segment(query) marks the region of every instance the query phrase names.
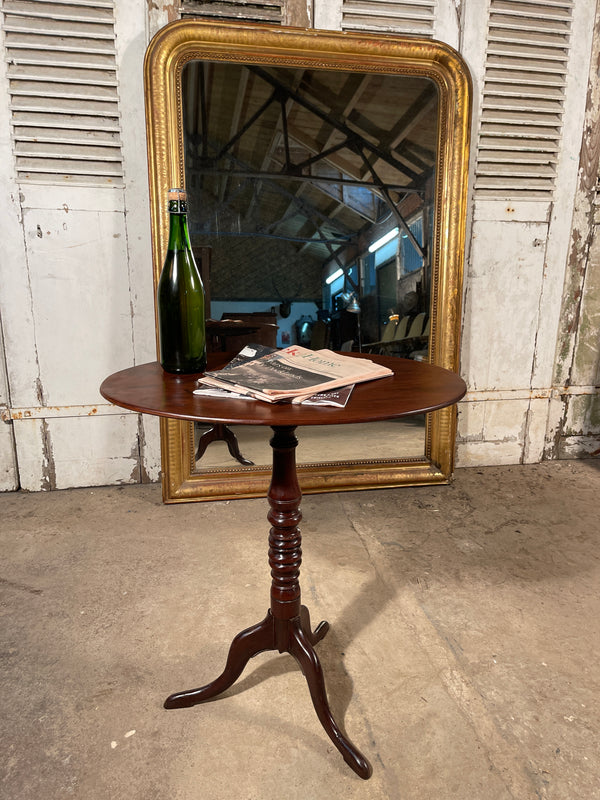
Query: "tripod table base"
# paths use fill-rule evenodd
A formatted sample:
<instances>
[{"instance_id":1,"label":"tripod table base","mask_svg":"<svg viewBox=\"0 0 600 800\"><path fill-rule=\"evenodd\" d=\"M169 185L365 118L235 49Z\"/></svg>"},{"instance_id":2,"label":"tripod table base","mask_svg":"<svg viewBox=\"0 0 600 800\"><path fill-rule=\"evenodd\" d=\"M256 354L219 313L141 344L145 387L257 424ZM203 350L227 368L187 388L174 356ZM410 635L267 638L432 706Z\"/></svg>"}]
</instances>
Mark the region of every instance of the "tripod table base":
<instances>
[{"instance_id":1,"label":"tripod table base","mask_svg":"<svg viewBox=\"0 0 600 800\"><path fill-rule=\"evenodd\" d=\"M190 707L215 697L230 687L239 677L250 659L261 652L272 650L291 653L298 662L307 681L315 710L323 727L350 767L363 779L369 778L373 772L370 763L342 732L334 719L329 707L321 665L313 646L324 637L329 628L328 622L321 622L312 633L308 609L302 605L300 616L284 621L277 621L269 611L263 621L239 633L232 641L225 668L220 676L210 683L200 688L176 693L169 696L163 706L168 709Z\"/></svg>"},{"instance_id":2,"label":"tripod table base","mask_svg":"<svg viewBox=\"0 0 600 800\"><path fill-rule=\"evenodd\" d=\"M364 780L372 775L371 765L340 729L329 708L322 669L314 645L324 637L329 628L328 622L322 622L312 631L308 609L301 604L299 577L301 558L301 536L298 524L301 519L300 505L301 494L297 478L295 460L296 437L292 426L273 426L274 435L270 442L273 450L273 470L268 496L270 508L268 519L272 525L269 536L269 562L271 569L271 605L266 617L259 623L240 632L232 641L224 670L214 681L202 687L169 695L163 706L168 709L188 707L217 696L228 688L236 681L251 658L261 652L273 650L290 653L297 661L308 684L313 704L321 724L349 766Z\"/></svg>"}]
</instances>

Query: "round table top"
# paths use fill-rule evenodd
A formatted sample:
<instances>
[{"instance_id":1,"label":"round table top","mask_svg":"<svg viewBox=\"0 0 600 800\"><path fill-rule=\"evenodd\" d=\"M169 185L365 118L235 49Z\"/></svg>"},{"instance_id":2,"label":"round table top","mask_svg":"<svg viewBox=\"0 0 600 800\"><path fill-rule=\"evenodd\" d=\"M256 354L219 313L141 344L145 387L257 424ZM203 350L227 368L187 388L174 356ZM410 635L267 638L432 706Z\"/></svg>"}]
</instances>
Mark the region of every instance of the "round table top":
<instances>
[{"instance_id":1,"label":"round table top","mask_svg":"<svg viewBox=\"0 0 600 800\"><path fill-rule=\"evenodd\" d=\"M165 372L157 362L148 363L126 369L109 376L99 388L102 396L116 405L139 412L171 418L209 423L288 426L338 424L377 421L418 414L446 407L460 400L466 390L465 382L453 372L427 363L393 357L376 356L369 353L368 358L393 370L394 375L356 385L345 408L282 404L274 404L252 399L225 399L213 397L202 397L194 394L199 374L179 376ZM209 353L208 365L210 370L219 369L231 360L233 354Z\"/></svg>"}]
</instances>

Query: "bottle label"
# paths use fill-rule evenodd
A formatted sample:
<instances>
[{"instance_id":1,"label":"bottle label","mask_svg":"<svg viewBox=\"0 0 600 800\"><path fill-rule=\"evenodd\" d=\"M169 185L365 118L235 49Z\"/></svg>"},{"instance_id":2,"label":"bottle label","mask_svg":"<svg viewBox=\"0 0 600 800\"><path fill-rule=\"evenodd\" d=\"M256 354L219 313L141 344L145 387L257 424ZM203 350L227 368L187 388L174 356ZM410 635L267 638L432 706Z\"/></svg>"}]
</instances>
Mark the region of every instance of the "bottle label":
<instances>
[{"instance_id":1,"label":"bottle label","mask_svg":"<svg viewBox=\"0 0 600 800\"><path fill-rule=\"evenodd\" d=\"M178 188L173 188L168 191L168 209L169 213L187 213L187 195L186 191Z\"/></svg>"}]
</instances>

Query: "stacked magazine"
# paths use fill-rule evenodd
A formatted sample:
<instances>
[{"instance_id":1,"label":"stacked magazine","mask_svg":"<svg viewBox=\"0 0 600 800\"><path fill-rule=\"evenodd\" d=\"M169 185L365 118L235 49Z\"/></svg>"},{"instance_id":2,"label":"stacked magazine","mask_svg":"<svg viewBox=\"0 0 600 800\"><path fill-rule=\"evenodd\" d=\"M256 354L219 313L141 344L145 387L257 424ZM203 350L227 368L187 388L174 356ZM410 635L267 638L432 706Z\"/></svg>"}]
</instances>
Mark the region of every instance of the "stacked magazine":
<instances>
[{"instance_id":1,"label":"stacked magazine","mask_svg":"<svg viewBox=\"0 0 600 800\"><path fill-rule=\"evenodd\" d=\"M248 345L225 367L219 371L207 372L199 380L198 394L208 394L217 391L263 400L270 403L285 402L315 404L345 405L353 385L357 383L390 376L392 371L367 359L344 356L329 350L314 351L295 345L279 350L257 345ZM328 398L318 397L323 393L332 394L331 403L327 402Z\"/></svg>"}]
</instances>

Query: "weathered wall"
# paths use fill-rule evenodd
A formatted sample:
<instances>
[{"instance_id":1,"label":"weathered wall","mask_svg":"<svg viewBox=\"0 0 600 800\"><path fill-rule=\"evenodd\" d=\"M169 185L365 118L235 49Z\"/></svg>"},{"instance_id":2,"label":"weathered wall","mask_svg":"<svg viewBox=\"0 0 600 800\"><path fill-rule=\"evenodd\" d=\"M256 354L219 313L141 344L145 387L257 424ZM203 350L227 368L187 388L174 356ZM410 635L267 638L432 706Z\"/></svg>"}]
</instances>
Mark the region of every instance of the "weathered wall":
<instances>
[{"instance_id":1,"label":"weathered wall","mask_svg":"<svg viewBox=\"0 0 600 800\"><path fill-rule=\"evenodd\" d=\"M0 187L6 200L0 222L3 253L0 262L0 402L6 422L0 423L0 488L34 490L157 479L160 465L157 421L124 413L104 402L97 391L101 379L113 370L154 358L154 319L150 262L149 221L144 134L142 63L144 50L154 30L179 15L176 0L159 6L138 0L116 0L117 52L125 179L124 189L60 185L49 187L16 181L8 114L0 115ZM599 449L600 420L597 387L599 381L600 249L594 220L598 166L598 129L597 44L592 48L595 20L595 2L575 3L562 141L553 202L471 198L470 208L461 370L470 390L459 411L458 464L465 465L516 463L594 453ZM474 77L473 145L476 153L486 46L488 4L473 0L438 0L431 33L461 50ZM286 7L286 21L298 24L298 15L311 17L314 27L340 28L342 1L295 2ZM0 85L6 98L7 79L1 62Z\"/></svg>"},{"instance_id":2,"label":"weathered wall","mask_svg":"<svg viewBox=\"0 0 600 800\"><path fill-rule=\"evenodd\" d=\"M598 67L600 60L600 38L596 21L596 33L592 52L582 145L579 157L578 180L562 302L554 372L554 385L556 389L551 401L551 412L548 429L547 457L566 458L600 454L600 400L598 391L600 384L600 238L597 234L600 221L598 202L600 147L600 83L598 79Z\"/></svg>"},{"instance_id":3,"label":"weathered wall","mask_svg":"<svg viewBox=\"0 0 600 800\"><path fill-rule=\"evenodd\" d=\"M1 300L0 307L5 362L0 373L0 401L5 404L0 432L1 488L38 490L158 479L160 465L158 427L155 421L119 411L103 400L98 391L101 380L112 371L154 358L154 320L151 278L147 178L144 150L144 115L141 65L148 38L145 2L138 1L116 4L116 34L123 155L126 175L125 188L73 186L57 179L57 185L16 182L8 114L0 114L0 184L5 202L0 220L0 239L3 249L0 265ZM6 76L2 59L0 85L6 90Z\"/></svg>"},{"instance_id":4,"label":"weathered wall","mask_svg":"<svg viewBox=\"0 0 600 800\"><path fill-rule=\"evenodd\" d=\"M589 75L593 86L597 83L597 57L591 51L597 26L595 2L574 4L565 97L561 145L558 157L554 195L551 202L504 197L498 200L472 197L465 280L465 302L461 362L469 391L459 410L458 462L459 466L537 462L545 458L581 454L584 450L566 446L569 431L585 431L588 437L588 453L600 434L600 428L589 412L596 402L592 377L567 377L563 369L554 369L569 358L557 360L557 342L568 349L578 338L580 319L568 321L570 298L588 296L582 307L594 306L592 280L583 285L579 256L569 255L573 214L579 215L578 172ZM472 0L462 5L465 23L461 49L474 75L473 159L477 158L478 132L482 111L482 77L485 58L485 15ZM597 364L598 340L591 331L581 346L587 348L588 359ZM585 170L595 185L597 172L597 162ZM581 234L576 232L573 245L577 250ZM576 274L577 288L568 288ZM584 238L590 236L590 228L585 226Z\"/></svg>"}]
</instances>

